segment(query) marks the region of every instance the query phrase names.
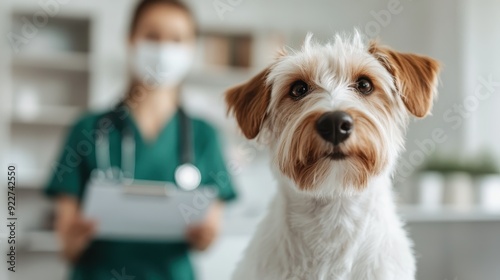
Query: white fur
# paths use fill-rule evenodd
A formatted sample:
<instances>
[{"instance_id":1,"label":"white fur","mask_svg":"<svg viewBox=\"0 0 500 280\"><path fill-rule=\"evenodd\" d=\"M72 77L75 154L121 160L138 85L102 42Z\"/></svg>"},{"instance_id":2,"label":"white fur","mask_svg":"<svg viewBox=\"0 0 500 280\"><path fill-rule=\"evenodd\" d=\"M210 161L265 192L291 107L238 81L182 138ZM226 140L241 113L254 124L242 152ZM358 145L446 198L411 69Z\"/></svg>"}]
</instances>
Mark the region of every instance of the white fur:
<instances>
[{"instance_id":1,"label":"white fur","mask_svg":"<svg viewBox=\"0 0 500 280\"><path fill-rule=\"evenodd\" d=\"M385 114L372 108L369 104L360 100L350 87L350 69L357 65L367 66L382 84L385 92L389 94L395 91L393 78L377 59L369 54L358 33L349 41L338 36L331 44L320 45L313 42L309 35L302 50L287 56L273 65L267 81L274 86L268 110L269 119L263 126L272 159L272 169L278 181L278 194L270 205L269 212L258 228L241 262L233 275L233 280L415 280L415 262L409 240L396 213L390 177L396 160L403 147L403 141L408 115L400 98L395 95L389 95L394 107L389 116L379 117ZM297 127L307 115L314 111L354 108L364 112L376 125L383 139L374 139L383 145L388 161L381 173L369 179L368 185L361 191L341 184L344 173L358 171L347 161L331 163L327 177L314 179L314 189L306 191L300 190L293 181L283 174L278 167L278 163L287 162L290 143ZM307 109L294 119L290 119L287 125L279 131L273 126L273 111L279 102L277 94L289 85L281 81L315 58L318 62L314 65L319 70L314 82L321 87L315 95L302 102L308 102Z\"/></svg>"},{"instance_id":2,"label":"white fur","mask_svg":"<svg viewBox=\"0 0 500 280\"><path fill-rule=\"evenodd\" d=\"M370 280L413 280L415 273L415 263L411 248L411 242L406 236L401 223L395 212L395 207L388 175L374 178L364 193L351 196L341 196L331 199L322 199L304 195L287 186L291 183L287 178L279 178L279 192L270 206L268 214L259 226L247 250L232 279L237 280Z\"/></svg>"}]
</instances>

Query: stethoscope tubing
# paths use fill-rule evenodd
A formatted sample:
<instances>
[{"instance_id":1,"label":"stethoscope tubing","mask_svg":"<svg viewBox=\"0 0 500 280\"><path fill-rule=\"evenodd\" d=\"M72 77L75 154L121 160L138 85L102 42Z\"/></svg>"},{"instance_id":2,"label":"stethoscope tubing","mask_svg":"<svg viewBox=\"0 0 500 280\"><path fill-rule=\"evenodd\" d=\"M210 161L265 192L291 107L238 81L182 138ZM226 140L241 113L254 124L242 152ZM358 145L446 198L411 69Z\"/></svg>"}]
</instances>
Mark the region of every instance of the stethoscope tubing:
<instances>
[{"instance_id":1,"label":"stethoscope tubing","mask_svg":"<svg viewBox=\"0 0 500 280\"><path fill-rule=\"evenodd\" d=\"M110 149L109 130L104 128L103 121L110 121L110 116L109 114L101 119L98 123L98 127L100 127L100 133L96 140L96 162L97 168L93 175L99 179L121 181L130 183L134 181L135 175L136 147L135 137L133 131L129 126L122 129L121 148L121 168L113 167L111 161ZM184 190L189 191L196 189L200 185L201 179L201 174L198 168L194 164L194 152L191 131L190 121L181 108L179 108L180 126L180 136L179 138L181 147L179 156L181 160L180 165L176 168L174 176L177 185ZM123 106L122 102L115 110L119 110Z\"/></svg>"}]
</instances>

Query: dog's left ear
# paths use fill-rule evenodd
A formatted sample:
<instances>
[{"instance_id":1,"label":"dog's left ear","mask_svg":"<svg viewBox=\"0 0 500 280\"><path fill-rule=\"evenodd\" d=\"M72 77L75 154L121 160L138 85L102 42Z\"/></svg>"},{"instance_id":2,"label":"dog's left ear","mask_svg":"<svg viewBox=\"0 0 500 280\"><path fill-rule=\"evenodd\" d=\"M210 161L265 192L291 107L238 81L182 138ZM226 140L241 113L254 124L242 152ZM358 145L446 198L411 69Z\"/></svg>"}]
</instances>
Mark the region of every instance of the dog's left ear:
<instances>
[{"instance_id":1,"label":"dog's left ear","mask_svg":"<svg viewBox=\"0 0 500 280\"><path fill-rule=\"evenodd\" d=\"M369 52L376 57L393 76L398 90L405 105L409 112L415 116L421 118L427 116L431 110L434 97L437 93L437 88L439 69L439 62L431 58L414 54L404 53L397 52L386 47L381 47L375 42L370 42Z\"/></svg>"},{"instance_id":2,"label":"dog's left ear","mask_svg":"<svg viewBox=\"0 0 500 280\"><path fill-rule=\"evenodd\" d=\"M228 90L225 95L225 100L228 106L228 113L234 115L244 135L249 139L254 139L259 133L266 117L267 108L270 102L271 94L271 86L267 84L267 77L271 68L267 68L249 81L245 83L232 88Z\"/></svg>"}]
</instances>

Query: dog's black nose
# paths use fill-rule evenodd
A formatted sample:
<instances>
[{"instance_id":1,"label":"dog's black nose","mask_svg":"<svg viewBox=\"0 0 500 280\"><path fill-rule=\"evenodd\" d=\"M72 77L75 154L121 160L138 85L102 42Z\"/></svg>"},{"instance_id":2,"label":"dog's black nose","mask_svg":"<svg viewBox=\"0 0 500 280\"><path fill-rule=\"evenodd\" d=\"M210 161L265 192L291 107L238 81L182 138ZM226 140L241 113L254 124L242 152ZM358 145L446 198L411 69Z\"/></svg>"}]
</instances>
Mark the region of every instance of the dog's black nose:
<instances>
[{"instance_id":1,"label":"dog's black nose","mask_svg":"<svg viewBox=\"0 0 500 280\"><path fill-rule=\"evenodd\" d=\"M323 139L337 145L343 142L348 139L353 129L353 120L351 116L347 113L342 111L336 111L334 112L329 112L324 114L317 120L316 125L316 129Z\"/></svg>"}]
</instances>

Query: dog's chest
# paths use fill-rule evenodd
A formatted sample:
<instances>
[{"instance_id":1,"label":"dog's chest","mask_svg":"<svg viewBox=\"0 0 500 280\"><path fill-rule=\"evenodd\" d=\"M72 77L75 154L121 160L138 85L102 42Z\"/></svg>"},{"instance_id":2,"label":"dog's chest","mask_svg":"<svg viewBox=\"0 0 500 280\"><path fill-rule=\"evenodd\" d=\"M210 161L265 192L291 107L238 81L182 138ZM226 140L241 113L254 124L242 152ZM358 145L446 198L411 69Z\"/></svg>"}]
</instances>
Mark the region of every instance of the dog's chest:
<instances>
[{"instance_id":1,"label":"dog's chest","mask_svg":"<svg viewBox=\"0 0 500 280\"><path fill-rule=\"evenodd\" d=\"M254 256L259 264L254 267L266 267L261 271L257 270L256 279L291 280L333 280L392 279L389 275L390 267L377 265L382 256L373 252L381 252L381 248L371 247L370 240L363 239L364 232L348 231L344 228L327 227L310 227L308 232L304 236L284 235L276 235L276 240L281 239L281 241L270 242L262 245ZM378 275L375 279L372 275Z\"/></svg>"},{"instance_id":2,"label":"dog's chest","mask_svg":"<svg viewBox=\"0 0 500 280\"><path fill-rule=\"evenodd\" d=\"M340 200L322 204L317 201L308 202L304 199L295 201L284 195L276 198L271 205L268 215L262 222L254 237L242 262L235 274L234 280L345 280L365 280L369 279L384 280L413 280L414 262L408 241L398 222L391 205L391 199L375 196L344 198Z\"/></svg>"},{"instance_id":3,"label":"dog's chest","mask_svg":"<svg viewBox=\"0 0 500 280\"><path fill-rule=\"evenodd\" d=\"M354 264L361 265L362 254L359 249L363 246L366 227L365 219L356 220L351 218L344 221L342 215L335 217L324 218L320 213L313 217L295 217L293 222L289 222L292 226L289 237L291 246L284 251L292 253L288 261L287 273L290 277L284 279L350 279L346 276L352 272Z\"/></svg>"}]
</instances>

